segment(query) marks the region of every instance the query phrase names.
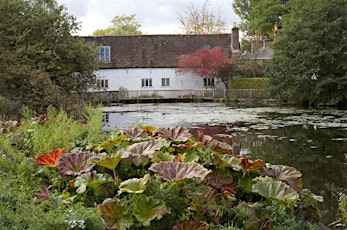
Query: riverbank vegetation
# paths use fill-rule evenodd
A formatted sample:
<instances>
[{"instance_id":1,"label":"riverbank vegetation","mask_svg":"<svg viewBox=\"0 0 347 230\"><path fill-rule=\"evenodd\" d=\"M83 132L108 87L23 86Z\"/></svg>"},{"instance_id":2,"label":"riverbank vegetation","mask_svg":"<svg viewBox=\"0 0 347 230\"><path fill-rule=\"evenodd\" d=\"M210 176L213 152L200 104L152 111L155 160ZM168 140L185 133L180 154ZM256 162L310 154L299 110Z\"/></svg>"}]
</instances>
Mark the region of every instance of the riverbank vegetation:
<instances>
[{"instance_id":1,"label":"riverbank vegetation","mask_svg":"<svg viewBox=\"0 0 347 230\"><path fill-rule=\"evenodd\" d=\"M106 133L102 131L100 110L86 106L84 116L79 120L72 119L63 111L57 111L50 106L46 116L32 117L29 109L22 109L24 120L0 122L0 184L2 191L0 195L0 227L6 229L206 229L324 229L330 223L323 223L317 205L323 198L316 195L302 185L302 174L294 168L283 165L270 165L260 159L252 159L248 156L232 155L230 145L216 140L201 132L194 136L185 127L162 128L139 126L116 130ZM340 212L335 225L346 226L346 197L341 195Z\"/></svg>"}]
</instances>

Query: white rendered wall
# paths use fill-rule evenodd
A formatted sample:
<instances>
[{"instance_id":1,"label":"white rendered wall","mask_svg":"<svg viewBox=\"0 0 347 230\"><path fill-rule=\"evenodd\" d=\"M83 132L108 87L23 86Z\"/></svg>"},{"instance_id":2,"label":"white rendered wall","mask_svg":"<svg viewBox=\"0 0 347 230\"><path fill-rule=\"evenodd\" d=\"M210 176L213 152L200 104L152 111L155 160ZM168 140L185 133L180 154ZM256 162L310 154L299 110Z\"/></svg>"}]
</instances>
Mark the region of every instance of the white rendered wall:
<instances>
[{"instance_id":1,"label":"white rendered wall","mask_svg":"<svg viewBox=\"0 0 347 230\"><path fill-rule=\"evenodd\" d=\"M117 91L121 88L125 88L128 90L178 90L201 89L205 89L203 79L202 77L193 75L192 73L178 73L175 68L137 68L135 69L102 69L97 71L98 79L108 80L108 91ZM142 83L141 78L152 78L152 87L142 87ZM162 78L170 78L170 86L162 86ZM219 84L215 84L217 88L224 87Z\"/></svg>"}]
</instances>

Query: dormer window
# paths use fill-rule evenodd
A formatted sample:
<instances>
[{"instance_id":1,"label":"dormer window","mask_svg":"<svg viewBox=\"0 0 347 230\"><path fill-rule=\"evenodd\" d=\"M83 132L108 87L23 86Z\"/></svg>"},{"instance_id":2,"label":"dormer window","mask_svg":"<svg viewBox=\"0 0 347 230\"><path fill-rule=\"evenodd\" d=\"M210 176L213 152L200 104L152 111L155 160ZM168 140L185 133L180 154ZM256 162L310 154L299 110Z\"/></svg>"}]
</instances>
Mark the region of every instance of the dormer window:
<instances>
[{"instance_id":1,"label":"dormer window","mask_svg":"<svg viewBox=\"0 0 347 230\"><path fill-rule=\"evenodd\" d=\"M97 56L97 60L100 61L105 62L109 62L111 61L110 56L110 46L102 46L100 47L99 48L98 54Z\"/></svg>"}]
</instances>

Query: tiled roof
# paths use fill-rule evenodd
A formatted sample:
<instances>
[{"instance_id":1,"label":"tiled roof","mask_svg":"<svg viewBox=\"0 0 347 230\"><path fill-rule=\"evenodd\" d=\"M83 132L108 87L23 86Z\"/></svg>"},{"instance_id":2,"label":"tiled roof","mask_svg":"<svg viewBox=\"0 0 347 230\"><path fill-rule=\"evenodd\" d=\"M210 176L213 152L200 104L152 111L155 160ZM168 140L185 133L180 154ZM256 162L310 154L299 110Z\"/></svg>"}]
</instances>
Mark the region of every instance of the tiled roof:
<instances>
[{"instance_id":1,"label":"tiled roof","mask_svg":"<svg viewBox=\"0 0 347 230\"><path fill-rule=\"evenodd\" d=\"M221 47L223 53L230 57L231 55L231 34L211 34L207 35L143 35L121 36L106 36L84 37L86 41L95 43L100 46L111 46L111 62L102 64L101 68L173 68L177 67L179 57L184 54L194 54L198 49L206 48Z\"/></svg>"}]
</instances>

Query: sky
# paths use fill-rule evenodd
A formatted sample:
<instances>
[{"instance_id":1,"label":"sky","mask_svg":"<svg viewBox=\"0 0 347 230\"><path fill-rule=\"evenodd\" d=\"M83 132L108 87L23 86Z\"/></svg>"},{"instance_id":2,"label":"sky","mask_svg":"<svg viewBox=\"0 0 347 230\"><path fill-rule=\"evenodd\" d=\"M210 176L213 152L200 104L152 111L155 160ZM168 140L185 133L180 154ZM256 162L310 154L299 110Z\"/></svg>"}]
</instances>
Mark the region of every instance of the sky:
<instances>
[{"instance_id":1,"label":"sky","mask_svg":"<svg viewBox=\"0 0 347 230\"><path fill-rule=\"evenodd\" d=\"M56 0L60 4L65 5L69 14L74 16L81 25L81 29L77 34L81 36L87 36L92 35L95 30L100 29L104 29L111 26L111 20L116 16L136 14L136 21L141 25L140 29L143 34L178 34L182 32L178 18L178 14L185 15L184 12L188 10L189 5L200 6L206 1L204 0L121 0ZM214 11L220 11L223 19L228 24L228 30L231 30L234 22L238 24L240 23L240 19L234 12L232 8L233 0L209 0Z\"/></svg>"}]
</instances>

